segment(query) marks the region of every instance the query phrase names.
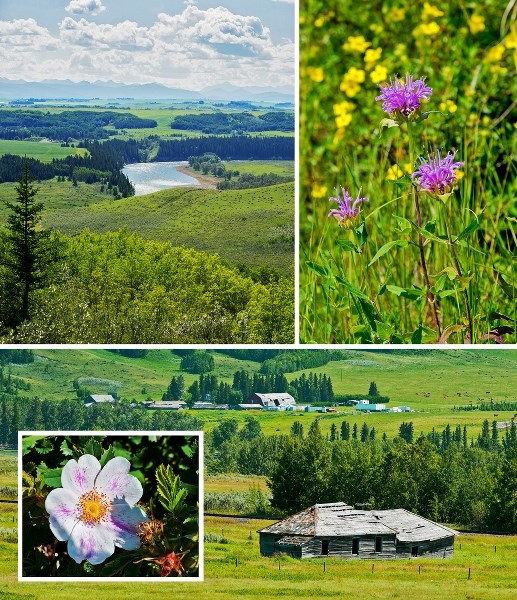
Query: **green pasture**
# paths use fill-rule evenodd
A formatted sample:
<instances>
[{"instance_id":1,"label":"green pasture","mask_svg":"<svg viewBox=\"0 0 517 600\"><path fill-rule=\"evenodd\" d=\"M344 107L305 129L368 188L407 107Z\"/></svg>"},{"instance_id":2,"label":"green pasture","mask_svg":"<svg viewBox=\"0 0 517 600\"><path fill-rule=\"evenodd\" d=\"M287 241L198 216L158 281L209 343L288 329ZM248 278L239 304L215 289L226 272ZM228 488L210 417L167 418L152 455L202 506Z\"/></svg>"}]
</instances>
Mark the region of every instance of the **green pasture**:
<instances>
[{"instance_id":1,"label":"green pasture","mask_svg":"<svg viewBox=\"0 0 517 600\"><path fill-rule=\"evenodd\" d=\"M55 228L65 234L73 235L86 228L98 233L104 233L126 227L147 239L170 242L174 245L188 247L211 254L217 254L234 264L242 263L250 267L265 265L273 267L290 276L292 272L294 228L293 209L294 187L292 183L244 190L228 190L222 191L185 187L173 188L147 195L116 200L106 199L69 210L69 206L47 204L42 226Z\"/></svg>"},{"instance_id":2,"label":"green pasture","mask_svg":"<svg viewBox=\"0 0 517 600\"><path fill-rule=\"evenodd\" d=\"M89 152L83 148L62 147L59 142L37 142L29 141L7 140L0 139L0 157L4 154L10 154L24 156L36 159L46 163L51 162L53 158L60 159L72 155L77 155L84 156Z\"/></svg>"},{"instance_id":3,"label":"green pasture","mask_svg":"<svg viewBox=\"0 0 517 600\"><path fill-rule=\"evenodd\" d=\"M224 163L226 170L231 171L237 170L242 174L247 173L257 175L268 173L273 173L282 176L289 176L294 178L294 161L239 161L224 161Z\"/></svg>"},{"instance_id":4,"label":"green pasture","mask_svg":"<svg viewBox=\"0 0 517 600\"><path fill-rule=\"evenodd\" d=\"M272 521L206 517L204 532L225 539L229 543L205 542L205 582L192 584L168 581L167 592L176 585L175 594L181 598L194 594L199 599L277 597L297 599L342 598L370 598L389 599L413 597L482 600L509 600L514 598L517 592L514 569L517 558L516 536L460 535L456 538L454 557L449 559L417 559L382 561L370 561L327 559L298 560L287 557L262 557L259 552L259 538L257 530L269 525ZM17 581L16 542L0 542L0 596L6 600L43 600L50 596L59 600L70 600L85 592L93 599L108 596L114 600L138 600L144 596L164 593L163 584L106 583L34 583Z\"/></svg>"}]
</instances>

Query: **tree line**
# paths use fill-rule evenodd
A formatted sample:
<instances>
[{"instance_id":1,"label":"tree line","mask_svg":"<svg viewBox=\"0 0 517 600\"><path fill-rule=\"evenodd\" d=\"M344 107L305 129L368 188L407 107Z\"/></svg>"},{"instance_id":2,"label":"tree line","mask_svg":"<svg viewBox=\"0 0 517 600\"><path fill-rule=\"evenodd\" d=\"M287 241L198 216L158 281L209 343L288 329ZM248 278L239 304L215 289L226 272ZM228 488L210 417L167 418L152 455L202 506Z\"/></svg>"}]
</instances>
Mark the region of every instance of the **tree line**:
<instances>
[{"instance_id":1,"label":"tree line","mask_svg":"<svg viewBox=\"0 0 517 600\"><path fill-rule=\"evenodd\" d=\"M119 129L156 128L157 122L153 119L141 118L133 114L107 111L91 111L73 110L54 113L42 110L16 110L0 109L0 139L25 140L34 137L42 137L57 141L78 140L94 140L105 139L117 134ZM114 127L116 131L104 129L108 126Z\"/></svg>"},{"instance_id":2,"label":"tree line","mask_svg":"<svg viewBox=\"0 0 517 600\"><path fill-rule=\"evenodd\" d=\"M206 134L216 135L238 133L272 131L294 132L294 113L275 111L277 112L269 112L256 116L249 112L234 112L228 113L220 112L180 115L175 117L171 123L171 128L176 129L194 131L200 131Z\"/></svg>"}]
</instances>

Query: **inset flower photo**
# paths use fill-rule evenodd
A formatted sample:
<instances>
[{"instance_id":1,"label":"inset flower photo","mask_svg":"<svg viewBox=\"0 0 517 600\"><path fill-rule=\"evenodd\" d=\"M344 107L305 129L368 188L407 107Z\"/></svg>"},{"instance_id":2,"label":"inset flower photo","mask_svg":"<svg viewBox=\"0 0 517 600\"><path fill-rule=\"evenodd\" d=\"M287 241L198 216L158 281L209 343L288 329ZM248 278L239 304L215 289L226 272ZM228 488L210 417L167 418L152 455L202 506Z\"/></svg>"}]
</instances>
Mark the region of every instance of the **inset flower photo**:
<instances>
[{"instance_id":1,"label":"inset flower photo","mask_svg":"<svg viewBox=\"0 0 517 600\"><path fill-rule=\"evenodd\" d=\"M19 579L88 580L105 580L109 578L140 580L177 578L196 581L202 580L202 548L199 543L200 538L202 495L202 432L19 432Z\"/></svg>"}]
</instances>

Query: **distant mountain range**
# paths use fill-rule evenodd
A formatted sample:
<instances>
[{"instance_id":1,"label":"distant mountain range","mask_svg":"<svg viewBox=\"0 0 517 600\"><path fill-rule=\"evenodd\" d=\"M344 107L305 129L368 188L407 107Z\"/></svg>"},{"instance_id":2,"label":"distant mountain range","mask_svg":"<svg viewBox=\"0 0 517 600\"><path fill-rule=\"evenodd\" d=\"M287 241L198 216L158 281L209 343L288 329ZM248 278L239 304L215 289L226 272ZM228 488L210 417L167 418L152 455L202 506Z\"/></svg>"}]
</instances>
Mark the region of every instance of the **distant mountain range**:
<instances>
[{"instance_id":1,"label":"distant mountain range","mask_svg":"<svg viewBox=\"0 0 517 600\"><path fill-rule=\"evenodd\" d=\"M207 87L199 91L167 87L160 84L130 84L126 85L111 81L82 82L73 82L69 80L46 80L38 82L0 78L0 98L11 99L43 98L48 99L68 99L72 98L85 99L97 98L102 99L130 98L141 100L145 99L160 100L204 100L209 99L214 100L233 101L242 100L256 102L264 101L275 102L294 102L294 90L287 86L277 88L265 87L241 87L227 83Z\"/></svg>"}]
</instances>

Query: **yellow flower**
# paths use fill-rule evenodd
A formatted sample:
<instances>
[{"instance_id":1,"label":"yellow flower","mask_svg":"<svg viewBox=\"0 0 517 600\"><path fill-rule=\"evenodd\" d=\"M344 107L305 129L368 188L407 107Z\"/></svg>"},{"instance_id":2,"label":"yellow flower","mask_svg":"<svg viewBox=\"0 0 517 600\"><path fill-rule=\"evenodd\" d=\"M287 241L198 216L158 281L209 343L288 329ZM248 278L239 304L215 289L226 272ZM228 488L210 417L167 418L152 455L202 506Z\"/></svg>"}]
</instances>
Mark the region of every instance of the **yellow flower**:
<instances>
[{"instance_id":1,"label":"yellow flower","mask_svg":"<svg viewBox=\"0 0 517 600\"><path fill-rule=\"evenodd\" d=\"M394 53L395 56L400 56L404 54L406 50L406 45L402 43L398 43L395 48Z\"/></svg>"},{"instance_id":2,"label":"yellow flower","mask_svg":"<svg viewBox=\"0 0 517 600\"><path fill-rule=\"evenodd\" d=\"M365 71L354 67L351 67L347 73L343 77L343 79L340 85L340 90L345 92L347 96L351 98L355 96L360 90L360 86L359 84L364 82L365 78Z\"/></svg>"},{"instance_id":3,"label":"yellow flower","mask_svg":"<svg viewBox=\"0 0 517 600\"><path fill-rule=\"evenodd\" d=\"M414 167L412 163L405 163L403 167L403 170L408 174L412 174Z\"/></svg>"},{"instance_id":4,"label":"yellow flower","mask_svg":"<svg viewBox=\"0 0 517 600\"><path fill-rule=\"evenodd\" d=\"M349 82L362 83L365 81L365 71L361 69L358 69L352 66L344 76L343 79L349 81Z\"/></svg>"},{"instance_id":5,"label":"yellow flower","mask_svg":"<svg viewBox=\"0 0 517 600\"><path fill-rule=\"evenodd\" d=\"M322 27L325 23L326 20L324 16L320 16L322 17L318 17L314 22L315 27L319 27L318 28Z\"/></svg>"},{"instance_id":6,"label":"yellow flower","mask_svg":"<svg viewBox=\"0 0 517 600\"><path fill-rule=\"evenodd\" d=\"M307 73L312 81L316 82L317 83L321 83L324 79L324 73L323 68L319 67L308 67L307 69Z\"/></svg>"},{"instance_id":7,"label":"yellow flower","mask_svg":"<svg viewBox=\"0 0 517 600\"><path fill-rule=\"evenodd\" d=\"M381 65L376 65L374 70L370 74L371 81L376 84L382 83L387 80L388 74L388 70L385 66Z\"/></svg>"},{"instance_id":8,"label":"yellow flower","mask_svg":"<svg viewBox=\"0 0 517 600\"><path fill-rule=\"evenodd\" d=\"M352 52L364 53L367 48L371 46L371 43L366 41L363 36L350 36L345 44L343 44L343 48L345 51Z\"/></svg>"},{"instance_id":9,"label":"yellow flower","mask_svg":"<svg viewBox=\"0 0 517 600\"><path fill-rule=\"evenodd\" d=\"M384 30L383 26L379 24L371 24L369 28L372 32L377 34L381 34Z\"/></svg>"},{"instance_id":10,"label":"yellow flower","mask_svg":"<svg viewBox=\"0 0 517 600\"><path fill-rule=\"evenodd\" d=\"M505 48L502 44L498 44L490 48L485 57L485 62L492 63L497 62L501 60L505 52Z\"/></svg>"},{"instance_id":11,"label":"yellow flower","mask_svg":"<svg viewBox=\"0 0 517 600\"><path fill-rule=\"evenodd\" d=\"M517 47L517 30L513 30L504 38L503 42L504 46L508 49L516 49Z\"/></svg>"},{"instance_id":12,"label":"yellow flower","mask_svg":"<svg viewBox=\"0 0 517 600\"><path fill-rule=\"evenodd\" d=\"M491 118L490 117L485 115L482 119L482 123L484 126L488 126L491 122Z\"/></svg>"},{"instance_id":13,"label":"yellow flower","mask_svg":"<svg viewBox=\"0 0 517 600\"><path fill-rule=\"evenodd\" d=\"M464 176L464 171L460 169L458 169L457 171L456 169L455 176L456 180L461 180Z\"/></svg>"},{"instance_id":14,"label":"yellow flower","mask_svg":"<svg viewBox=\"0 0 517 600\"><path fill-rule=\"evenodd\" d=\"M389 21L398 22L403 21L405 17L406 9L397 7L393 7L387 14L387 20Z\"/></svg>"},{"instance_id":15,"label":"yellow flower","mask_svg":"<svg viewBox=\"0 0 517 600\"><path fill-rule=\"evenodd\" d=\"M352 119L352 115L349 113L345 113L340 115L339 115L335 118L336 126L339 128L344 128L348 126L351 123Z\"/></svg>"},{"instance_id":16,"label":"yellow flower","mask_svg":"<svg viewBox=\"0 0 517 600\"><path fill-rule=\"evenodd\" d=\"M435 35L440 32L440 27L435 21L428 23L423 23L416 27L412 32L415 37L422 35L427 36L431 36Z\"/></svg>"},{"instance_id":17,"label":"yellow flower","mask_svg":"<svg viewBox=\"0 0 517 600\"><path fill-rule=\"evenodd\" d=\"M375 62L376 62L380 59L382 52L382 48L377 48L375 49L367 49L364 58L365 63L367 71L373 68Z\"/></svg>"},{"instance_id":18,"label":"yellow flower","mask_svg":"<svg viewBox=\"0 0 517 600\"><path fill-rule=\"evenodd\" d=\"M351 111L355 108L354 104L346 101L342 101L341 103L334 104L333 106L334 114L337 116L343 115Z\"/></svg>"},{"instance_id":19,"label":"yellow flower","mask_svg":"<svg viewBox=\"0 0 517 600\"><path fill-rule=\"evenodd\" d=\"M299 17L299 24L301 25L305 24L306 20L305 15L304 17L303 15Z\"/></svg>"},{"instance_id":20,"label":"yellow flower","mask_svg":"<svg viewBox=\"0 0 517 600\"><path fill-rule=\"evenodd\" d=\"M392 166L388 169L386 179L392 181L399 179L404 175L404 173L400 167L397 164Z\"/></svg>"},{"instance_id":21,"label":"yellow flower","mask_svg":"<svg viewBox=\"0 0 517 600\"><path fill-rule=\"evenodd\" d=\"M491 65L489 69L491 73L496 75L501 74L507 73L508 69L497 64L493 64L495 65Z\"/></svg>"},{"instance_id":22,"label":"yellow flower","mask_svg":"<svg viewBox=\"0 0 517 600\"><path fill-rule=\"evenodd\" d=\"M314 198L322 198L326 196L327 192L327 186L325 185L321 185L317 183L314 183L312 187L312 194Z\"/></svg>"},{"instance_id":23,"label":"yellow flower","mask_svg":"<svg viewBox=\"0 0 517 600\"><path fill-rule=\"evenodd\" d=\"M467 23L469 27L471 34L475 35L477 33L485 29L485 20L483 16L475 14L472 14L470 18L468 19Z\"/></svg>"},{"instance_id":24,"label":"yellow flower","mask_svg":"<svg viewBox=\"0 0 517 600\"><path fill-rule=\"evenodd\" d=\"M450 113L455 113L457 110L457 106L454 102L450 100L446 100L445 102L441 102L439 106L440 106L440 110L449 112Z\"/></svg>"},{"instance_id":25,"label":"yellow flower","mask_svg":"<svg viewBox=\"0 0 517 600\"><path fill-rule=\"evenodd\" d=\"M424 7L422 11L422 20L426 21L432 18L440 17L444 15L444 12L437 8L438 7L433 6L426 2L424 2Z\"/></svg>"}]
</instances>

